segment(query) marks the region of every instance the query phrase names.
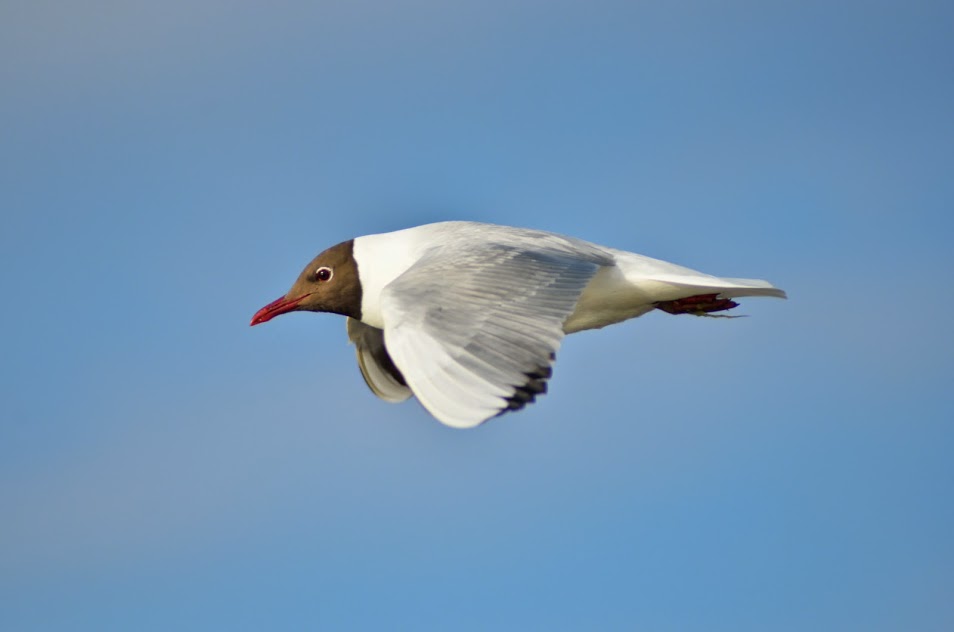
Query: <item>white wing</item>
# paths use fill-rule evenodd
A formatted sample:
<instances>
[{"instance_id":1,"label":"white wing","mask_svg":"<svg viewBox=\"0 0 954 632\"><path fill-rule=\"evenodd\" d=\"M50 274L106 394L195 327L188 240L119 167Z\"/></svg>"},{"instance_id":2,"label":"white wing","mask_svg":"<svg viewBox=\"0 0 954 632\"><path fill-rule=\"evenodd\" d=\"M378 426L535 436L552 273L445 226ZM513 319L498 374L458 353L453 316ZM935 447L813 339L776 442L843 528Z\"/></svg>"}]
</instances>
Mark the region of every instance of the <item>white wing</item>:
<instances>
[{"instance_id":1,"label":"white wing","mask_svg":"<svg viewBox=\"0 0 954 632\"><path fill-rule=\"evenodd\" d=\"M355 344L358 364L365 381L374 394L387 402L402 402L413 394L389 355L385 346L383 331L349 317L347 321L348 338Z\"/></svg>"},{"instance_id":2,"label":"white wing","mask_svg":"<svg viewBox=\"0 0 954 632\"><path fill-rule=\"evenodd\" d=\"M453 427L472 427L500 413L521 408L545 391L555 354L564 335L562 325L574 308L583 289L601 266L614 264L607 252L583 243L541 240L529 246L503 243L458 245L432 250L385 288L381 300L385 324L384 335L387 350L421 404L440 421Z\"/></svg>"}]
</instances>

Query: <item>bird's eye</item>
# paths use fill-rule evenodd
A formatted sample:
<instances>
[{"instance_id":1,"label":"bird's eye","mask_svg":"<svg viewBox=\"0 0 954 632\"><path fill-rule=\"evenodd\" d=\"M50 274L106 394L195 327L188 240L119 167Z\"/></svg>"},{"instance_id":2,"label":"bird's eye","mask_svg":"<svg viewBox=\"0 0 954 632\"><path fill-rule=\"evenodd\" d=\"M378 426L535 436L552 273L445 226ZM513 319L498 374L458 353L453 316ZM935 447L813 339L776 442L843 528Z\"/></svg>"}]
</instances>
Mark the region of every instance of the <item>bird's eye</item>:
<instances>
[{"instance_id":1,"label":"bird's eye","mask_svg":"<svg viewBox=\"0 0 954 632\"><path fill-rule=\"evenodd\" d=\"M331 268L325 267L321 267L316 270L315 275L316 280L321 282L325 282L330 280L333 276L333 272Z\"/></svg>"}]
</instances>

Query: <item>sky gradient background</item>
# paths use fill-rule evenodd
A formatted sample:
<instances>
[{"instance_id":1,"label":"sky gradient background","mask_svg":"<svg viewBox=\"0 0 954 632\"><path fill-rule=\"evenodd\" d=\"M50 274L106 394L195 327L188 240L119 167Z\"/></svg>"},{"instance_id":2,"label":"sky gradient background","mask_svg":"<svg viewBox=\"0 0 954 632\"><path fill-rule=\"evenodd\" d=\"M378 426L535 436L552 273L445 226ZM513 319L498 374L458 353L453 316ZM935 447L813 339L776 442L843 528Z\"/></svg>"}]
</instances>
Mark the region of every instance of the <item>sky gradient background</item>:
<instances>
[{"instance_id":1,"label":"sky gradient background","mask_svg":"<svg viewBox=\"0 0 954 632\"><path fill-rule=\"evenodd\" d=\"M954 8L944 2L248 2L76 3L6 0L0 6L0 325L0 629L13 631L501 629L703 631L954 630L954 295L954 177ZM340 316L296 314L250 330L251 313L281 294L316 252L345 238L445 219L472 219L554 230L723 275L767 278L790 292L789 302L750 298L734 321L656 315L566 340L548 394L532 407L465 432L442 427L415 403L393 406L374 399L359 376Z\"/></svg>"}]
</instances>

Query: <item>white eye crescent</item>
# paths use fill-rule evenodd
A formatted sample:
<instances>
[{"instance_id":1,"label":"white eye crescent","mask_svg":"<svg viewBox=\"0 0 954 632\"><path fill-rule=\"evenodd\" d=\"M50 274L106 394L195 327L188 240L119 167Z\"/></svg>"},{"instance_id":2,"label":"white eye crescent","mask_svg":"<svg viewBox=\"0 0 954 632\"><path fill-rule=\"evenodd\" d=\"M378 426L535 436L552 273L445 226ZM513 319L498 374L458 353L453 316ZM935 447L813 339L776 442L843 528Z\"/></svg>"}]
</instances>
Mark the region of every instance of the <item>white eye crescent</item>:
<instances>
[{"instance_id":1,"label":"white eye crescent","mask_svg":"<svg viewBox=\"0 0 954 632\"><path fill-rule=\"evenodd\" d=\"M315 279L320 282L325 282L331 280L333 276L333 270L328 267L321 267L316 270L315 275Z\"/></svg>"}]
</instances>

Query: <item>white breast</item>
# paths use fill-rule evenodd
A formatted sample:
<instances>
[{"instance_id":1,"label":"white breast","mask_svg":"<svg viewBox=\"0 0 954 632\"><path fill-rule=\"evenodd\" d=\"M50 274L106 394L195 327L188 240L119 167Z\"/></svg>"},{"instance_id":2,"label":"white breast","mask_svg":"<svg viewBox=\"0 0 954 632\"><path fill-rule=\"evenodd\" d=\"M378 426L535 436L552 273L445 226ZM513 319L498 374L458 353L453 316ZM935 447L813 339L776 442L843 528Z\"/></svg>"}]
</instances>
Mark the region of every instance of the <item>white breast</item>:
<instances>
[{"instance_id":1,"label":"white breast","mask_svg":"<svg viewBox=\"0 0 954 632\"><path fill-rule=\"evenodd\" d=\"M422 251L421 242L416 233L420 227L395 232L363 236L354 239L353 256L357 265L362 291L362 322L380 329L384 329L384 319L381 311L380 296L384 287L404 272L419 259Z\"/></svg>"}]
</instances>

